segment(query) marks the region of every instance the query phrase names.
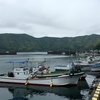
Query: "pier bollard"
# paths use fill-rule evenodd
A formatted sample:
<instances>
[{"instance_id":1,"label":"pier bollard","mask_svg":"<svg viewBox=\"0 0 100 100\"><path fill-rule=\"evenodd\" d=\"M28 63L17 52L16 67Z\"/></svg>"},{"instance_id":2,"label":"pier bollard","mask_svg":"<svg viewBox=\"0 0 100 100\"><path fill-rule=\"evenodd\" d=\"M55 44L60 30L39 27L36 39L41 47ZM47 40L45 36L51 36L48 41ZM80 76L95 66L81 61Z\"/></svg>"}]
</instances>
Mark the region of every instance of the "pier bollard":
<instances>
[{"instance_id":1,"label":"pier bollard","mask_svg":"<svg viewBox=\"0 0 100 100\"><path fill-rule=\"evenodd\" d=\"M100 93L100 88L97 87L96 90L98 90Z\"/></svg>"},{"instance_id":2,"label":"pier bollard","mask_svg":"<svg viewBox=\"0 0 100 100\"><path fill-rule=\"evenodd\" d=\"M100 83L100 82L98 83L99 85Z\"/></svg>"},{"instance_id":3,"label":"pier bollard","mask_svg":"<svg viewBox=\"0 0 100 100\"><path fill-rule=\"evenodd\" d=\"M100 94L100 92L99 91L95 91L95 94Z\"/></svg>"},{"instance_id":4,"label":"pier bollard","mask_svg":"<svg viewBox=\"0 0 100 100\"><path fill-rule=\"evenodd\" d=\"M96 98L93 100L97 99L95 100L99 100L99 95L97 94L95 94L92 96Z\"/></svg>"},{"instance_id":5,"label":"pier bollard","mask_svg":"<svg viewBox=\"0 0 100 100\"><path fill-rule=\"evenodd\" d=\"M95 89L100 92L100 89L99 88Z\"/></svg>"},{"instance_id":6,"label":"pier bollard","mask_svg":"<svg viewBox=\"0 0 100 100\"><path fill-rule=\"evenodd\" d=\"M100 83L98 83L98 86L100 86Z\"/></svg>"},{"instance_id":7,"label":"pier bollard","mask_svg":"<svg viewBox=\"0 0 100 100\"><path fill-rule=\"evenodd\" d=\"M99 96L98 100L100 99L100 90L98 87L95 92L97 92L95 93L99 92L98 96L99 94Z\"/></svg>"},{"instance_id":8,"label":"pier bollard","mask_svg":"<svg viewBox=\"0 0 100 100\"><path fill-rule=\"evenodd\" d=\"M99 83L97 86L98 87L100 87Z\"/></svg>"},{"instance_id":9,"label":"pier bollard","mask_svg":"<svg viewBox=\"0 0 100 100\"><path fill-rule=\"evenodd\" d=\"M100 88L100 85L98 85L97 88Z\"/></svg>"},{"instance_id":10,"label":"pier bollard","mask_svg":"<svg viewBox=\"0 0 100 100\"><path fill-rule=\"evenodd\" d=\"M99 95L98 96L98 100L100 99L100 92L99 91L95 91L95 94Z\"/></svg>"},{"instance_id":11,"label":"pier bollard","mask_svg":"<svg viewBox=\"0 0 100 100\"><path fill-rule=\"evenodd\" d=\"M98 98L96 97L92 97L92 100L98 100Z\"/></svg>"},{"instance_id":12,"label":"pier bollard","mask_svg":"<svg viewBox=\"0 0 100 100\"><path fill-rule=\"evenodd\" d=\"M99 97L100 95L100 88L99 90L98 88L94 91L99 92Z\"/></svg>"}]
</instances>

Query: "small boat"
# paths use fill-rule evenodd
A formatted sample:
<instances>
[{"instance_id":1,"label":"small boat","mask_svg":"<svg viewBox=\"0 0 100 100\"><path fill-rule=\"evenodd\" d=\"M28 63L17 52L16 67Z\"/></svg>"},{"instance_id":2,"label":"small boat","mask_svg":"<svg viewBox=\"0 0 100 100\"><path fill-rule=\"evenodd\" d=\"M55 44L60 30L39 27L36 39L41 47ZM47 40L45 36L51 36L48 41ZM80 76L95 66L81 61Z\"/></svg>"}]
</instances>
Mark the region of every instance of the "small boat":
<instances>
[{"instance_id":1,"label":"small boat","mask_svg":"<svg viewBox=\"0 0 100 100\"><path fill-rule=\"evenodd\" d=\"M73 62L74 66L80 66L82 70L86 70L85 71L87 70L88 72L90 68L91 70L96 68L100 68L100 61L98 60L87 60L89 61L85 60L87 61L83 60L76 60ZM91 57L91 59L92 59L92 58Z\"/></svg>"},{"instance_id":2,"label":"small boat","mask_svg":"<svg viewBox=\"0 0 100 100\"><path fill-rule=\"evenodd\" d=\"M56 86L62 86L73 85L77 85L79 78L85 73L83 72L78 72L74 73L70 72L70 74L66 73L68 74L62 73L61 75L61 71L58 75L56 72L56 75L53 71L53 73L48 73L48 75L43 73L41 74L39 74L37 73L40 68L36 71L35 72L32 68L32 72L29 71L31 70L26 67L21 66L17 67L14 67L13 65L13 70L10 72L9 73L0 75L0 83L15 84L19 84L30 85L45 86L51 86L49 87ZM14 66L14 63L21 63L18 65L22 65L23 63L27 63L30 61L24 60L11 60L13 61L9 61L9 63L13 63ZM45 74L45 78L44 76Z\"/></svg>"},{"instance_id":3,"label":"small boat","mask_svg":"<svg viewBox=\"0 0 100 100\"><path fill-rule=\"evenodd\" d=\"M90 68L90 70L86 73L90 75L96 76L100 75L100 67L98 68L99 67L95 68Z\"/></svg>"},{"instance_id":4,"label":"small boat","mask_svg":"<svg viewBox=\"0 0 100 100\"><path fill-rule=\"evenodd\" d=\"M73 63L74 66L80 66L82 68L87 68L93 66L93 63L89 63L88 61L79 60L75 60Z\"/></svg>"},{"instance_id":5,"label":"small boat","mask_svg":"<svg viewBox=\"0 0 100 100\"><path fill-rule=\"evenodd\" d=\"M78 72L78 73L82 71L80 67L81 66L74 66L73 63L66 66L67 65L56 65L55 68L56 71L61 71L66 72L70 74L70 72L73 73L72 69L73 71L74 69L74 73ZM84 80L86 76L86 74L85 74L81 76L79 80ZM84 69L83 71L85 72Z\"/></svg>"},{"instance_id":6,"label":"small boat","mask_svg":"<svg viewBox=\"0 0 100 100\"><path fill-rule=\"evenodd\" d=\"M66 70L66 71L70 70L70 67L65 65L56 65L55 68L55 70L61 70L59 71L63 70L62 71Z\"/></svg>"}]
</instances>

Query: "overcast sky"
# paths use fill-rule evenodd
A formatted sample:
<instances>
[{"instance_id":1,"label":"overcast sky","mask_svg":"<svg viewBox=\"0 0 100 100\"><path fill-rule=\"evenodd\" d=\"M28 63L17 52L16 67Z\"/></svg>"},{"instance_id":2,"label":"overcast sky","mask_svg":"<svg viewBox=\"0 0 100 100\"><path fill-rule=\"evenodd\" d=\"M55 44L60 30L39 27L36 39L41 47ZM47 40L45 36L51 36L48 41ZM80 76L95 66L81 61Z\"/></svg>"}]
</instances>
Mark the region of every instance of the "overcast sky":
<instances>
[{"instance_id":1,"label":"overcast sky","mask_svg":"<svg viewBox=\"0 0 100 100\"><path fill-rule=\"evenodd\" d=\"M25 33L35 37L42 37L46 36L53 37L71 37L87 35L94 34L100 34L100 0L0 0L0 33Z\"/></svg>"}]
</instances>

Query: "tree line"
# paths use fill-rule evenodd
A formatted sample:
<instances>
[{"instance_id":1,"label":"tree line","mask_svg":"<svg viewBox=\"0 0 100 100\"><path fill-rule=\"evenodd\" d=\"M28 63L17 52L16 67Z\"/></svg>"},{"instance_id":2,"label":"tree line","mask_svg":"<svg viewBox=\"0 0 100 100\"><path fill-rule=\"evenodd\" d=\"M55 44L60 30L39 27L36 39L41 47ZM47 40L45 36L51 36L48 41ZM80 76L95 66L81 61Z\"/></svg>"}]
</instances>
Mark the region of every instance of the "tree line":
<instances>
[{"instance_id":1,"label":"tree line","mask_svg":"<svg viewBox=\"0 0 100 100\"><path fill-rule=\"evenodd\" d=\"M100 50L100 35L95 34L82 36L72 37L55 38L56 37L46 37L36 38L27 34L16 34L6 33L2 33L4 34L0 34L0 52L3 51L9 51L16 50L18 52L31 52L40 51L44 52L51 51L63 51L74 50L78 51L78 50L80 51L97 49Z\"/></svg>"}]
</instances>

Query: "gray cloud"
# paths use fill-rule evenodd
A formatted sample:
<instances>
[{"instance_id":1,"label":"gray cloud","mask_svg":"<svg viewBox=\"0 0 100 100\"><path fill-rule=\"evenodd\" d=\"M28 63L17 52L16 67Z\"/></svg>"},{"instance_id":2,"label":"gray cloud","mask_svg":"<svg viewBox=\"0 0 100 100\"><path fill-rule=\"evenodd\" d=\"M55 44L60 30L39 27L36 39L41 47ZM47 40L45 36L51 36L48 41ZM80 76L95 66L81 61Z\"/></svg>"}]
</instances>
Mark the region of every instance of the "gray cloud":
<instances>
[{"instance_id":1,"label":"gray cloud","mask_svg":"<svg viewBox=\"0 0 100 100\"><path fill-rule=\"evenodd\" d=\"M100 0L58 0L0 0L0 33L11 33L26 33L33 36L38 37L48 36L53 37L71 37L85 35L96 33L94 34L100 34L100 19L99 21L100 15Z\"/></svg>"}]
</instances>

